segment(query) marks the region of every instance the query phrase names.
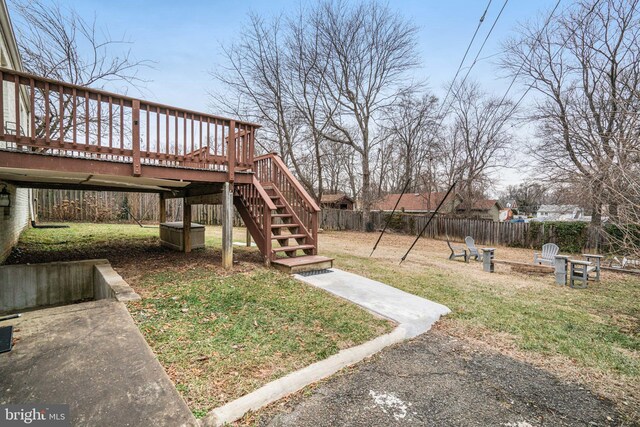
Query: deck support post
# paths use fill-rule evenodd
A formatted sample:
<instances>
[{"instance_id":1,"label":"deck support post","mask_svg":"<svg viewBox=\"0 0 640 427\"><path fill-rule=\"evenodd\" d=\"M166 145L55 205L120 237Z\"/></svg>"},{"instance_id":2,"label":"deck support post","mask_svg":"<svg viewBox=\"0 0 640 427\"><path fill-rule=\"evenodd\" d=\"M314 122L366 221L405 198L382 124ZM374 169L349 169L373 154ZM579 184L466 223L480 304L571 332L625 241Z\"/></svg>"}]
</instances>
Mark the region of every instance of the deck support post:
<instances>
[{"instance_id":1,"label":"deck support post","mask_svg":"<svg viewBox=\"0 0 640 427\"><path fill-rule=\"evenodd\" d=\"M223 183L222 200L222 264L224 269L231 269L233 265L233 217L234 213L233 206L233 195L232 184L228 182Z\"/></svg>"},{"instance_id":2,"label":"deck support post","mask_svg":"<svg viewBox=\"0 0 640 427\"><path fill-rule=\"evenodd\" d=\"M252 239L249 228L247 226L246 231L246 245L247 247L251 247L252 241Z\"/></svg>"},{"instance_id":3,"label":"deck support post","mask_svg":"<svg viewBox=\"0 0 640 427\"><path fill-rule=\"evenodd\" d=\"M161 224L166 222L166 198L164 193L160 193L159 196L159 223L162 223Z\"/></svg>"},{"instance_id":4,"label":"deck support post","mask_svg":"<svg viewBox=\"0 0 640 427\"><path fill-rule=\"evenodd\" d=\"M183 197L183 250L186 254L191 252L191 205L187 203L187 199Z\"/></svg>"}]
</instances>

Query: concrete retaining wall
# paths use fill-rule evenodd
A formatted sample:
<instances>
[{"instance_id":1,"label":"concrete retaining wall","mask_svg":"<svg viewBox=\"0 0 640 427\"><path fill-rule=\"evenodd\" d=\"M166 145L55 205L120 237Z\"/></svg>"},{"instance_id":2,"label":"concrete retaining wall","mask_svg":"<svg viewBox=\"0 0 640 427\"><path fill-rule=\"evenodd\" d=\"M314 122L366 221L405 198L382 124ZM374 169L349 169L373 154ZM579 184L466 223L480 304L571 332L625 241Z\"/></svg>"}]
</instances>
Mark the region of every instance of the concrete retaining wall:
<instances>
[{"instance_id":1,"label":"concrete retaining wall","mask_svg":"<svg viewBox=\"0 0 640 427\"><path fill-rule=\"evenodd\" d=\"M111 267L106 259L80 261L0 266L0 313L5 313L40 307L69 304L94 299L115 299L123 301L135 300L140 298L129 286Z\"/></svg>"}]
</instances>

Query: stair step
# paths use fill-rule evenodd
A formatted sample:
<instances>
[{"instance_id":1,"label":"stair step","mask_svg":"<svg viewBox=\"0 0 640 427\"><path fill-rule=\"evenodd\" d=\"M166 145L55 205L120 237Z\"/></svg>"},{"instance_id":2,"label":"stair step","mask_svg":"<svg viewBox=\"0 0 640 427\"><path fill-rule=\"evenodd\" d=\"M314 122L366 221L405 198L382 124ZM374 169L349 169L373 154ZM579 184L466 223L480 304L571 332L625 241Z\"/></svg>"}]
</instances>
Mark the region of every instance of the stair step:
<instances>
[{"instance_id":1,"label":"stair step","mask_svg":"<svg viewBox=\"0 0 640 427\"><path fill-rule=\"evenodd\" d=\"M291 238L304 238L308 236L305 234L284 234L282 235L277 235L272 237L272 240L283 240Z\"/></svg>"},{"instance_id":2,"label":"stair step","mask_svg":"<svg viewBox=\"0 0 640 427\"><path fill-rule=\"evenodd\" d=\"M293 215L291 214L271 214L272 218L282 218L293 217Z\"/></svg>"},{"instance_id":3,"label":"stair step","mask_svg":"<svg viewBox=\"0 0 640 427\"><path fill-rule=\"evenodd\" d=\"M307 245L286 246L281 247L273 248L272 249L273 252L290 252L301 250L309 249L313 249L315 245L311 245L307 244Z\"/></svg>"},{"instance_id":4,"label":"stair step","mask_svg":"<svg viewBox=\"0 0 640 427\"><path fill-rule=\"evenodd\" d=\"M329 269L333 267L333 259L321 256L312 255L310 256L304 256L289 258L280 258L272 261L272 266L288 274L302 273L308 271L313 271Z\"/></svg>"},{"instance_id":5,"label":"stair step","mask_svg":"<svg viewBox=\"0 0 640 427\"><path fill-rule=\"evenodd\" d=\"M297 228L301 227L297 224L294 224L291 223L287 224L273 224L272 223L271 228Z\"/></svg>"},{"instance_id":6,"label":"stair step","mask_svg":"<svg viewBox=\"0 0 640 427\"><path fill-rule=\"evenodd\" d=\"M281 208L285 208L286 206L282 204L275 204L276 208L280 209Z\"/></svg>"},{"instance_id":7,"label":"stair step","mask_svg":"<svg viewBox=\"0 0 640 427\"><path fill-rule=\"evenodd\" d=\"M276 195L270 195L270 198L273 199L280 199L280 196Z\"/></svg>"}]
</instances>

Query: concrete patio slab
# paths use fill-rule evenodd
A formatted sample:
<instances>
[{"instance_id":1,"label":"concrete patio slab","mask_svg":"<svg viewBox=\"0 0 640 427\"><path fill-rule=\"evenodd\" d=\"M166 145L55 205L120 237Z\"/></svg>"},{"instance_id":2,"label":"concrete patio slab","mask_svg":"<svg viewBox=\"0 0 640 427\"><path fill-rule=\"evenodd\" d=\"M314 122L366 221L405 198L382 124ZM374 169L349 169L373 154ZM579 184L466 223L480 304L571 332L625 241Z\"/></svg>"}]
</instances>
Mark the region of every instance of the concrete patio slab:
<instances>
[{"instance_id":1,"label":"concrete patio slab","mask_svg":"<svg viewBox=\"0 0 640 427\"><path fill-rule=\"evenodd\" d=\"M16 343L11 352L0 354L0 404L51 403L69 404L73 426L197 426L197 422L142 336L123 303L110 300L102 300L26 312L21 318L5 321L4 325L14 324Z\"/></svg>"},{"instance_id":2,"label":"concrete patio slab","mask_svg":"<svg viewBox=\"0 0 640 427\"><path fill-rule=\"evenodd\" d=\"M335 268L319 274L295 275L296 278L316 287L320 288L363 307L379 315L395 321L409 329L412 336L418 335L426 331L442 316L450 313L450 309L443 305L414 295L377 281L373 280Z\"/></svg>"}]
</instances>

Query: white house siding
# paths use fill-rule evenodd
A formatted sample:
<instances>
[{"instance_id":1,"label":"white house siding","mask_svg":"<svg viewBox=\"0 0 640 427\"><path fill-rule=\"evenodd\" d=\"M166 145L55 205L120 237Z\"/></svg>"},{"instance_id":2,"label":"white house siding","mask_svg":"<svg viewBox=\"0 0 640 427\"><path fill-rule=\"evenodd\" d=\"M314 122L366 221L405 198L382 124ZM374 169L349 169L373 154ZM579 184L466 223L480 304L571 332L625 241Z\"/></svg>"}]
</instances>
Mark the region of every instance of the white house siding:
<instances>
[{"instance_id":1,"label":"white house siding","mask_svg":"<svg viewBox=\"0 0 640 427\"><path fill-rule=\"evenodd\" d=\"M22 230L29 225L30 190L25 188L17 188L13 186L6 186L11 195L11 207L7 216L4 208L0 208L0 263L4 260L19 237ZM21 62L18 51L5 0L0 0L0 67L16 70L22 70ZM2 118L6 131L15 131L15 88L12 82L3 82L3 105L4 109ZM26 135L30 128L28 121L27 93L23 92L21 96L20 109L22 134ZM0 140L0 149L14 148L16 144L11 144ZM0 181L0 190L5 186Z\"/></svg>"},{"instance_id":2,"label":"white house siding","mask_svg":"<svg viewBox=\"0 0 640 427\"><path fill-rule=\"evenodd\" d=\"M17 188L8 184L7 189L11 195L11 205L8 216L1 212L7 208L0 208L0 263L3 262L10 252L12 247L17 241L22 231L29 224L29 198L30 190L25 188Z\"/></svg>"}]
</instances>

